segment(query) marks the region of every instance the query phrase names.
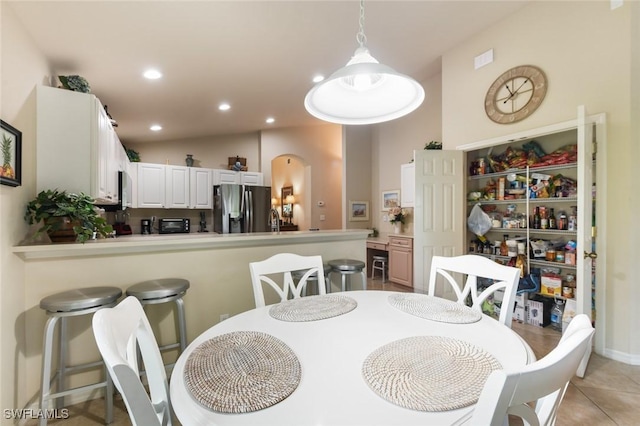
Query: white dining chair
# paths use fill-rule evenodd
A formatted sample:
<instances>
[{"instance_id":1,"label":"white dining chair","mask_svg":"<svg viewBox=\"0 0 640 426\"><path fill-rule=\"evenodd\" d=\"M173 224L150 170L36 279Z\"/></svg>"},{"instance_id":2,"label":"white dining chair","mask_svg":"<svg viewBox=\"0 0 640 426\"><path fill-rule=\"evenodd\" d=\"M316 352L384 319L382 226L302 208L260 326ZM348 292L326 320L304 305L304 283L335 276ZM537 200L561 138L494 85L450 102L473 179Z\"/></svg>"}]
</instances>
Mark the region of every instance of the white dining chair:
<instances>
[{"instance_id":1,"label":"white dining chair","mask_svg":"<svg viewBox=\"0 0 640 426\"><path fill-rule=\"evenodd\" d=\"M500 289L504 290L500 311L499 321L510 328L515 304L515 298L520 276L520 269L502 265L482 256L474 255L463 255L454 257L433 256L429 279L428 294L436 297L436 283L442 281L449 284L455 294L456 302L464 304L467 297L471 296L472 308L482 311L482 303L491 295ZM494 280L493 284L480 291L478 284L478 278L486 278ZM466 280L463 285L457 282L452 273L466 275ZM445 280L438 280L439 276Z\"/></svg>"},{"instance_id":2,"label":"white dining chair","mask_svg":"<svg viewBox=\"0 0 640 426\"><path fill-rule=\"evenodd\" d=\"M542 359L517 370L497 370L491 373L486 382L474 410L469 424L487 426L500 426L507 423L508 415L520 417L526 425L540 425L551 426L555 424L557 410L561 402L569 382L576 372L590 344L594 331L587 316L582 314L574 318L562 339L554 349Z\"/></svg>"},{"instance_id":3,"label":"white dining chair","mask_svg":"<svg viewBox=\"0 0 640 426\"><path fill-rule=\"evenodd\" d=\"M172 413L169 396L169 387L164 365L158 345L148 320L138 299L130 295L113 308L105 308L96 312L93 318L93 331L97 345L115 385L122 396L131 420L134 426L151 426L155 425L168 426L172 425ZM145 374L148 384L149 392L148 394L140 378L137 346L144 366Z\"/></svg>"},{"instance_id":4,"label":"white dining chair","mask_svg":"<svg viewBox=\"0 0 640 426\"><path fill-rule=\"evenodd\" d=\"M265 306L266 302L263 287L263 283L268 284L277 294L281 301L288 300L290 293L293 298L300 298L306 287L308 279L313 276L313 279L317 279L318 293L322 295L326 293L323 261L321 256L305 256L289 253L280 253L262 261L249 263L251 277L253 288L256 308ZM296 283L292 276L292 272L302 270L307 270ZM273 278L279 274L281 278L281 283L276 282Z\"/></svg>"}]
</instances>

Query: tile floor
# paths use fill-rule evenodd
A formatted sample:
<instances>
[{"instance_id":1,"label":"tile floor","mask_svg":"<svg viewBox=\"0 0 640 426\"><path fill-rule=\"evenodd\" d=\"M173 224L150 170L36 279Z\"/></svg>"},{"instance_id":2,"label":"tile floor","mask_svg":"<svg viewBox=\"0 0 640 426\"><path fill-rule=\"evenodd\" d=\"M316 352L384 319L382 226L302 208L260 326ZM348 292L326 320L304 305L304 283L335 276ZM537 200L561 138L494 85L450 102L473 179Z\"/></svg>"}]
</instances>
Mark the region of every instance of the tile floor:
<instances>
[{"instance_id":1,"label":"tile floor","mask_svg":"<svg viewBox=\"0 0 640 426\"><path fill-rule=\"evenodd\" d=\"M631 366L602 357L596 354L592 354L584 379L574 377L559 409L556 426L565 426L636 425L640 424L640 366ZM104 425L104 407L101 399L69 407L69 419L50 421L49 425L72 426ZM560 336L556 331L514 322L513 327L530 345L539 359L556 346ZM131 425L123 401L116 397L113 426ZM373 290L410 291L407 287L388 282L382 284L380 278L368 281L368 288ZM36 426L36 420L25 423L29 426ZM516 421L509 424L523 424Z\"/></svg>"}]
</instances>

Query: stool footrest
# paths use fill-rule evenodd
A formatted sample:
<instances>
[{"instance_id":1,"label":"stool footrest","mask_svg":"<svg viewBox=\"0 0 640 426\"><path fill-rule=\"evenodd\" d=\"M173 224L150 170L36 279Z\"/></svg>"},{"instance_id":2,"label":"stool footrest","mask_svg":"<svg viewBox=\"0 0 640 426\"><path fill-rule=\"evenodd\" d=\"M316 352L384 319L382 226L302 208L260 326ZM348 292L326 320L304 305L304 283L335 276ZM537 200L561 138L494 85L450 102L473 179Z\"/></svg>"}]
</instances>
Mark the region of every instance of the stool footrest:
<instances>
[{"instance_id":1,"label":"stool footrest","mask_svg":"<svg viewBox=\"0 0 640 426\"><path fill-rule=\"evenodd\" d=\"M70 373L74 373L74 372L87 370L93 368L98 368L96 367L104 368L104 365L103 361L97 361L93 362L70 366L65 366L65 372Z\"/></svg>"},{"instance_id":2,"label":"stool footrest","mask_svg":"<svg viewBox=\"0 0 640 426\"><path fill-rule=\"evenodd\" d=\"M164 345L165 346L160 346L159 349L162 353L162 351L166 351L171 349L180 348L180 346L181 346L179 342L176 342L176 343Z\"/></svg>"},{"instance_id":3,"label":"stool footrest","mask_svg":"<svg viewBox=\"0 0 640 426\"><path fill-rule=\"evenodd\" d=\"M96 383L88 385L81 386L64 390L59 392L48 394L44 399L45 401L50 400L57 399L57 398L66 396L82 391L88 391L105 387L107 387L107 380L102 382Z\"/></svg>"}]
</instances>

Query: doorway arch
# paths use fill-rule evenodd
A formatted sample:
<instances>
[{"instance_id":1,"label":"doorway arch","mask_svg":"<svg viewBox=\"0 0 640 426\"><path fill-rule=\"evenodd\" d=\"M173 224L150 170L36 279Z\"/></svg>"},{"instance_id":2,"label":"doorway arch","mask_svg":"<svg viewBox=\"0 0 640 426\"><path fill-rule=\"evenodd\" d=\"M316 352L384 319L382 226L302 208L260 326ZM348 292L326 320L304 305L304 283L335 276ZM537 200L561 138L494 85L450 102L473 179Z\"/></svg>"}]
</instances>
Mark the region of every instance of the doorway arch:
<instances>
[{"instance_id":1,"label":"doorway arch","mask_svg":"<svg viewBox=\"0 0 640 426\"><path fill-rule=\"evenodd\" d=\"M294 199L292 223L298 225L298 230L305 230L310 228L311 220L311 167L304 159L296 155L290 154L284 154L276 157L271 161L271 176L272 198L277 199L277 208L282 218L282 209L283 201L281 198L281 188L292 186L293 190Z\"/></svg>"}]
</instances>

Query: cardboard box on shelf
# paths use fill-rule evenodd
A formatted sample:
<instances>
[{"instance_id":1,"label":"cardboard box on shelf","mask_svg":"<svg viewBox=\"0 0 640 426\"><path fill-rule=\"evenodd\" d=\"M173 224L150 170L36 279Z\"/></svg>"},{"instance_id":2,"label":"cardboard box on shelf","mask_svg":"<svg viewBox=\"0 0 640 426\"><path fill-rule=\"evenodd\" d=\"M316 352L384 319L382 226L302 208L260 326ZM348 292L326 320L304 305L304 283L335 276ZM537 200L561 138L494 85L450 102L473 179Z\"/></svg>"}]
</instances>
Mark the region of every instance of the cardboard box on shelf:
<instances>
[{"instance_id":1,"label":"cardboard box on shelf","mask_svg":"<svg viewBox=\"0 0 640 426\"><path fill-rule=\"evenodd\" d=\"M505 188L505 179L504 177L500 177L498 181L498 185L497 198L499 200L504 200Z\"/></svg>"},{"instance_id":2,"label":"cardboard box on shelf","mask_svg":"<svg viewBox=\"0 0 640 426\"><path fill-rule=\"evenodd\" d=\"M547 327L550 323L550 312L553 305L553 299L542 297L544 296L536 296L535 299L529 300L527 302L527 322L528 324L540 327Z\"/></svg>"},{"instance_id":3,"label":"cardboard box on shelf","mask_svg":"<svg viewBox=\"0 0 640 426\"><path fill-rule=\"evenodd\" d=\"M566 299L563 314L562 320L563 326L562 328L563 332L566 330L570 322L575 316L577 313L577 303L575 299Z\"/></svg>"},{"instance_id":4,"label":"cardboard box on shelf","mask_svg":"<svg viewBox=\"0 0 640 426\"><path fill-rule=\"evenodd\" d=\"M514 312L512 319L513 321L517 321L521 323L527 322L526 309L527 297L528 299L527 293L523 293L521 294L517 294L516 296Z\"/></svg>"},{"instance_id":5,"label":"cardboard box on shelf","mask_svg":"<svg viewBox=\"0 0 640 426\"><path fill-rule=\"evenodd\" d=\"M541 289L540 293L551 296L561 296L561 291L562 279L559 277L547 276L543 275L541 278Z\"/></svg>"}]
</instances>

